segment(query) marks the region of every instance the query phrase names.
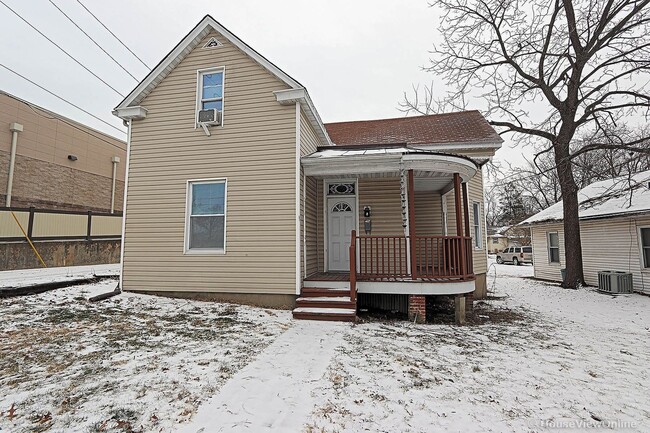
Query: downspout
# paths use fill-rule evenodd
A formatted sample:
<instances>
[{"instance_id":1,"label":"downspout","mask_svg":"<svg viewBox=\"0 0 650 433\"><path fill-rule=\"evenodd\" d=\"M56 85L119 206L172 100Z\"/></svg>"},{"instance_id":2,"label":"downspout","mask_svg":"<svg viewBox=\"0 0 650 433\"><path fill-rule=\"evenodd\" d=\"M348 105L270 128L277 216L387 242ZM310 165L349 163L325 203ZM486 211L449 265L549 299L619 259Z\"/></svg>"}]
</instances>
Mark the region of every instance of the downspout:
<instances>
[{"instance_id":1,"label":"downspout","mask_svg":"<svg viewBox=\"0 0 650 433\"><path fill-rule=\"evenodd\" d=\"M113 156L111 162L112 160L112 184L111 195L110 214L114 213L115 202L116 180L117 169L117 165L120 161L120 158L117 156Z\"/></svg>"},{"instance_id":2,"label":"downspout","mask_svg":"<svg viewBox=\"0 0 650 433\"><path fill-rule=\"evenodd\" d=\"M8 179L7 186L5 207L11 207L12 192L14 172L16 153L18 133L23 131L23 125L15 122L10 124L10 131L12 132L12 136L10 156Z\"/></svg>"}]
</instances>

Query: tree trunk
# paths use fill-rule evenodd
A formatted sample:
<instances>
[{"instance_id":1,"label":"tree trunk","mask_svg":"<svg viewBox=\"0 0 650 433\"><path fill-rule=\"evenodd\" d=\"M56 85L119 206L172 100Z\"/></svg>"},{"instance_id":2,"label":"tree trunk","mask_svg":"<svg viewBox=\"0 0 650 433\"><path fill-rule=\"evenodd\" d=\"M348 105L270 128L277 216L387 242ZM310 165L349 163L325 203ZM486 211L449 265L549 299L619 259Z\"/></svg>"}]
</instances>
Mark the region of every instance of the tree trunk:
<instances>
[{"instance_id":1,"label":"tree trunk","mask_svg":"<svg viewBox=\"0 0 650 433\"><path fill-rule=\"evenodd\" d=\"M566 273L562 285L564 288L577 288L584 283L583 265L579 219L578 188L575 181L569 157L569 146L570 138L564 137L560 134L557 141L554 145L555 160L562 194L563 208L564 241L565 263Z\"/></svg>"}]
</instances>

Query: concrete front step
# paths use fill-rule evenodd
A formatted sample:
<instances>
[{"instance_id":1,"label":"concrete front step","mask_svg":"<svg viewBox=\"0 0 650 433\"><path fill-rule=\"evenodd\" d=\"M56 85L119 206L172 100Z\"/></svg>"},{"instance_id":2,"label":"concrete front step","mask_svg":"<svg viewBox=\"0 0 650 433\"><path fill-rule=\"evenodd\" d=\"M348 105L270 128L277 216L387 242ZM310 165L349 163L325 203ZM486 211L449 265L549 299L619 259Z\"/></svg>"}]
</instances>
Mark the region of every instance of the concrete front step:
<instances>
[{"instance_id":1,"label":"concrete front step","mask_svg":"<svg viewBox=\"0 0 650 433\"><path fill-rule=\"evenodd\" d=\"M354 322L356 319L356 309L348 308L324 308L302 307L298 307L293 310L293 316L295 319L308 320L337 321Z\"/></svg>"}]
</instances>

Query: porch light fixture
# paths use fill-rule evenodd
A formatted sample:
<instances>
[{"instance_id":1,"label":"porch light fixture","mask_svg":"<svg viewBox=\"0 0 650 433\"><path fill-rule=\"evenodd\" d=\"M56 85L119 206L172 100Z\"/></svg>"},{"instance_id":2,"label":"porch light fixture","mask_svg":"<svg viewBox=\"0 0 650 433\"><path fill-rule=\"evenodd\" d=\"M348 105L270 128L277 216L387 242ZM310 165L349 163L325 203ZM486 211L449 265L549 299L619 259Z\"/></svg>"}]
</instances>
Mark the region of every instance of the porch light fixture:
<instances>
[{"instance_id":1,"label":"porch light fixture","mask_svg":"<svg viewBox=\"0 0 650 433\"><path fill-rule=\"evenodd\" d=\"M67 156L67 159L71 161L76 161L78 159L76 155L73 155L71 154Z\"/></svg>"}]
</instances>

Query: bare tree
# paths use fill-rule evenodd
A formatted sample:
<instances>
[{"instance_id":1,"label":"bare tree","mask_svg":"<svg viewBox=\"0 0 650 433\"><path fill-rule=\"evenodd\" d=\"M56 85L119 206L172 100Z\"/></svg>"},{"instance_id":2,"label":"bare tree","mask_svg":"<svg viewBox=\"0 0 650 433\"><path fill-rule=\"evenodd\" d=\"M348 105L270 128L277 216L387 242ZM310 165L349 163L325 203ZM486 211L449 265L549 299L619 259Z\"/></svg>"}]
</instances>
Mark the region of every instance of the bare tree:
<instances>
[{"instance_id":1,"label":"bare tree","mask_svg":"<svg viewBox=\"0 0 650 433\"><path fill-rule=\"evenodd\" d=\"M576 287L584 282L578 210L578 186L572 170L572 158L597 149L615 148L635 152L645 152L639 140L614 143L596 143L581 148L578 154L572 153L571 143L579 130L606 131L630 113L643 112L646 116L650 107L650 97L645 86L650 70L650 0L534 0L525 2L516 0L439 0L435 3L444 9L440 31L444 41L433 50L432 63L428 70L445 80L451 90L447 101L464 101L465 95L476 95L486 101L488 119L502 132L537 138L546 143L546 150L552 152L563 201L566 268L565 287ZM546 113L538 119L526 109L532 109Z\"/></svg>"}]
</instances>

